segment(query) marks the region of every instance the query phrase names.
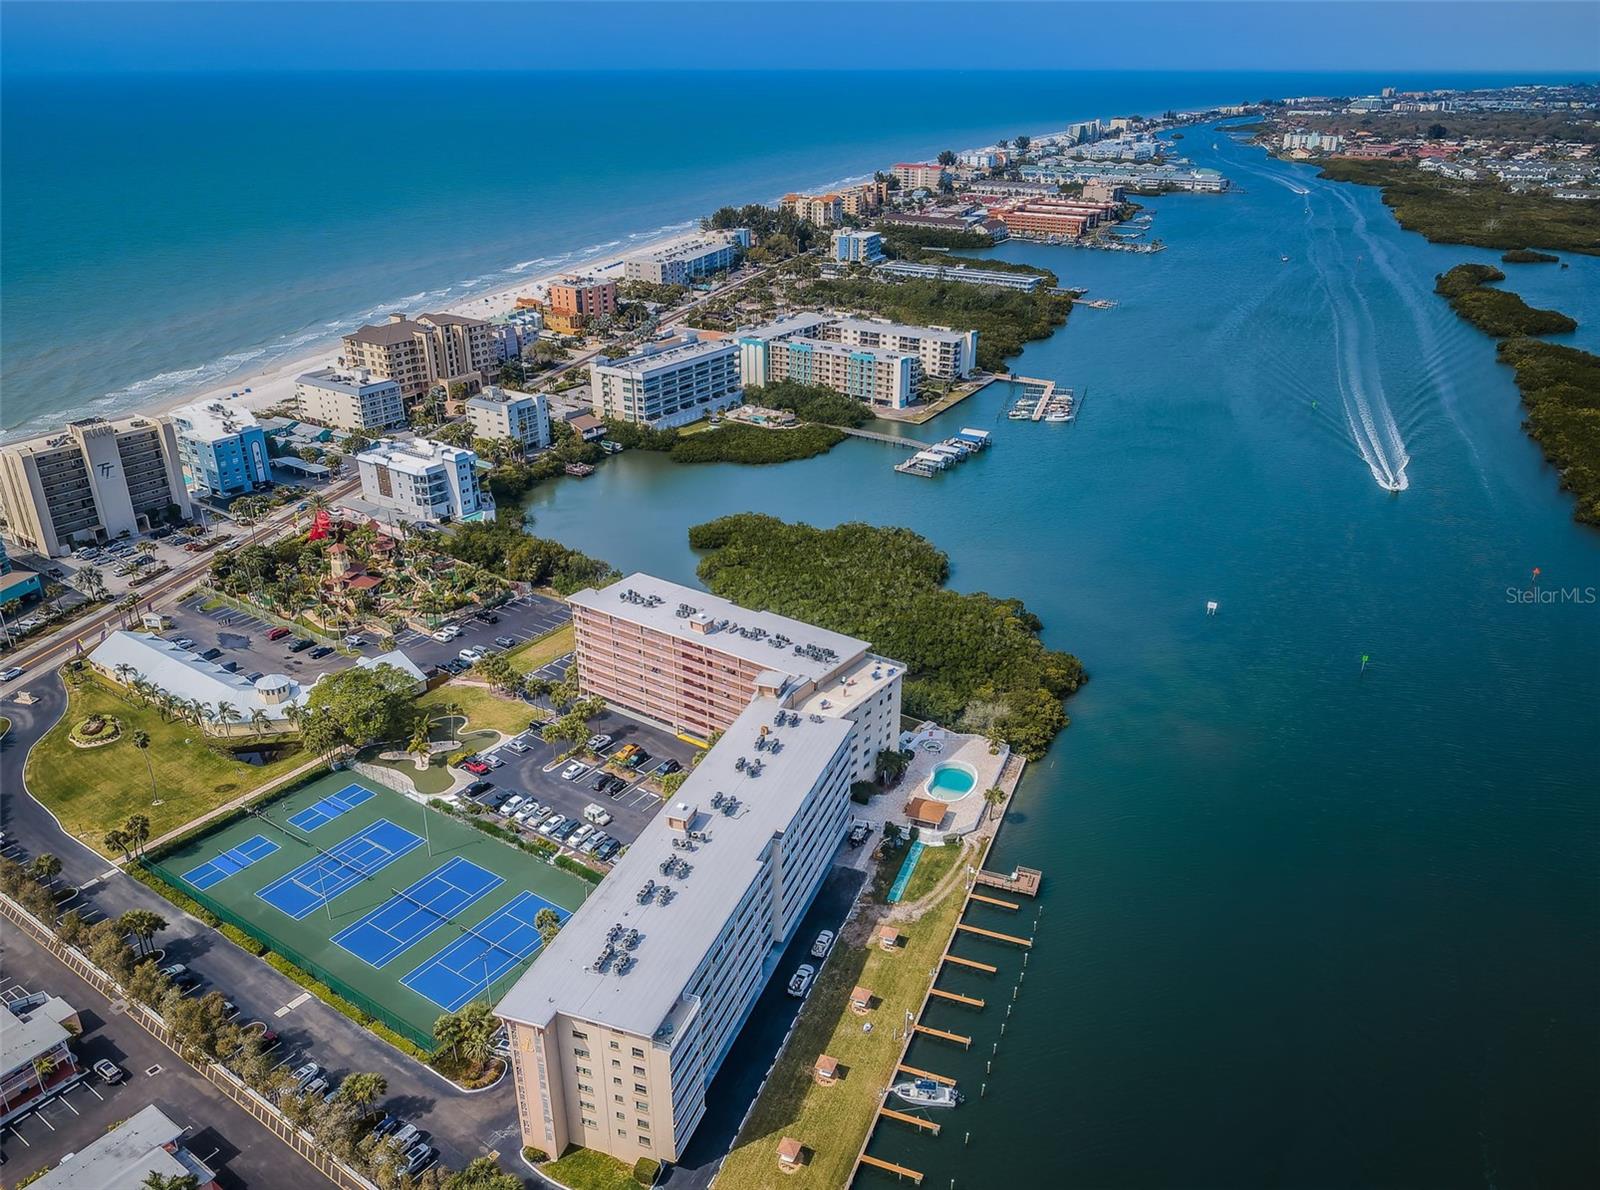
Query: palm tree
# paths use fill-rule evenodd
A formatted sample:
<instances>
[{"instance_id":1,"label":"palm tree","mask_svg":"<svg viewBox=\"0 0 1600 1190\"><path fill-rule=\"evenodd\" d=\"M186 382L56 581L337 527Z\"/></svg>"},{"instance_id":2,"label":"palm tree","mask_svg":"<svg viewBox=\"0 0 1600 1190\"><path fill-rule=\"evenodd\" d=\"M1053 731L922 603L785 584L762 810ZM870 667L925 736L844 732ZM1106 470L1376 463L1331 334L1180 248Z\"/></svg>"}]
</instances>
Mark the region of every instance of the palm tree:
<instances>
[{"instance_id":1,"label":"palm tree","mask_svg":"<svg viewBox=\"0 0 1600 1190\"><path fill-rule=\"evenodd\" d=\"M174 1175L165 1175L157 1171L150 1171L139 1185L141 1190L198 1190L199 1185L197 1176L192 1174Z\"/></svg>"},{"instance_id":2,"label":"palm tree","mask_svg":"<svg viewBox=\"0 0 1600 1190\"><path fill-rule=\"evenodd\" d=\"M348 1075L339 1088L336 1098L348 1102L360 1112L364 1112L387 1091L387 1081L381 1074L360 1072Z\"/></svg>"},{"instance_id":3,"label":"palm tree","mask_svg":"<svg viewBox=\"0 0 1600 1190\"><path fill-rule=\"evenodd\" d=\"M141 752L146 762L152 793L152 800L156 799L157 793L153 770L153 764L150 756L151 738L148 733L142 730L137 730L132 734L131 741L134 747Z\"/></svg>"},{"instance_id":4,"label":"palm tree","mask_svg":"<svg viewBox=\"0 0 1600 1190\"><path fill-rule=\"evenodd\" d=\"M252 710L249 721L250 728L254 736L259 740L271 728L270 718L261 707L257 707Z\"/></svg>"},{"instance_id":5,"label":"palm tree","mask_svg":"<svg viewBox=\"0 0 1600 1190\"><path fill-rule=\"evenodd\" d=\"M118 926L126 934L135 938L139 945L139 951L142 955L151 952L154 934L168 927L167 921L158 914L150 910L134 909L123 913L118 919Z\"/></svg>"},{"instance_id":6,"label":"palm tree","mask_svg":"<svg viewBox=\"0 0 1600 1190\"><path fill-rule=\"evenodd\" d=\"M123 855L125 860L132 860L131 851L132 841L124 831L120 829L114 828L107 831L103 837L103 846L108 850L120 851Z\"/></svg>"},{"instance_id":7,"label":"palm tree","mask_svg":"<svg viewBox=\"0 0 1600 1190\"><path fill-rule=\"evenodd\" d=\"M127 837L135 855L141 855L143 846L150 838L150 823L148 817L142 814L130 816L123 825L122 830Z\"/></svg>"},{"instance_id":8,"label":"palm tree","mask_svg":"<svg viewBox=\"0 0 1600 1190\"><path fill-rule=\"evenodd\" d=\"M147 706L153 695L154 688L151 682L141 674L133 678L128 687L132 693L138 699L140 707Z\"/></svg>"},{"instance_id":9,"label":"palm tree","mask_svg":"<svg viewBox=\"0 0 1600 1190\"><path fill-rule=\"evenodd\" d=\"M306 707L300 703L289 703L284 708L284 717L289 724L298 731L303 727L307 712Z\"/></svg>"},{"instance_id":10,"label":"palm tree","mask_svg":"<svg viewBox=\"0 0 1600 1190\"><path fill-rule=\"evenodd\" d=\"M62 871L62 861L57 857L48 853L42 853L34 858L28 867L29 875L36 881L48 886L53 885L55 878Z\"/></svg>"},{"instance_id":11,"label":"palm tree","mask_svg":"<svg viewBox=\"0 0 1600 1190\"><path fill-rule=\"evenodd\" d=\"M220 723L225 734L232 723L239 722L243 717L238 708L233 704L223 699L216 706L212 719L213 723Z\"/></svg>"},{"instance_id":12,"label":"palm tree","mask_svg":"<svg viewBox=\"0 0 1600 1190\"><path fill-rule=\"evenodd\" d=\"M120 683L126 686L130 684L134 676L137 672L134 666L124 662L117 665L114 670L114 674Z\"/></svg>"},{"instance_id":13,"label":"palm tree","mask_svg":"<svg viewBox=\"0 0 1600 1190\"><path fill-rule=\"evenodd\" d=\"M204 723L216 721L216 713L211 704L197 699L192 704L192 709L195 717L194 722L196 727L201 727Z\"/></svg>"},{"instance_id":14,"label":"palm tree","mask_svg":"<svg viewBox=\"0 0 1600 1190\"><path fill-rule=\"evenodd\" d=\"M1006 791L997 786L992 786L984 792L983 798L991 813L997 813L1007 796Z\"/></svg>"},{"instance_id":15,"label":"palm tree","mask_svg":"<svg viewBox=\"0 0 1600 1190\"><path fill-rule=\"evenodd\" d=\"M426 715L421 715L414 720L411 736L406 750L417 757L420 763L426 763L431 754L430 723Z\"/></svg>"},{"instance_id":16,"label":"palm tree","mask_svg":"<svg viewBox=\"0 0 1600 1190\"><path fill-rule=\"evenodd\" d=\"M157 686L155 695L159 713L164 721L169 721L174 713L176 698L170 691Z\"/></svg>"},{"instance_id":17,"label":"palm tree","mask_svg":"<svg viewBox=\"0 0 1600 1190\"><path fill-rule=\"evenodd\" d=\"M562 923L559 917L553 909L545 908L538 911L534 924L536 929L544 943L548 945L559 931Z\"/></svg>"},{"instance_id":18,"label":"palm tree","mask_svg":"<svg viewBox=\"0 0 1600 1190\"><path fill-rule=\"evenodd\" d=\"M94 566L86 566L79 569L75 575L82 592L92 600L102 598L106 592L106 586L103 574L99 568Z\"/></svg>"}]
</instances>

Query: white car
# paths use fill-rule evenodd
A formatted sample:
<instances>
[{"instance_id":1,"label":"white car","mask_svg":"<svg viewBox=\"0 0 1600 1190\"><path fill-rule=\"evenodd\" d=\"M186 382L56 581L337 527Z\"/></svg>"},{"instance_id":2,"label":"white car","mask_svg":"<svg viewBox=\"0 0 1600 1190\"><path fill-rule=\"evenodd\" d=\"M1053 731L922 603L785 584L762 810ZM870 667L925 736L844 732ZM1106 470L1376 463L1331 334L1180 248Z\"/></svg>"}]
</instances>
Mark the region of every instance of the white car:
<instances>
[{"instance_id":1,"label":"white car","mask_svg":"<svg viewBox=\"0 0 1600 1190\"><path fill-rule=\"evenodd\" d=\"M572 835L565 840L567 846L576 849L589 837L594 833L595 827L585 823L577 829Z\"/></svg>"},{"instance_id":2,"label":"white car","mask_svg":"<svg viewBox=\"0 0 1600 1190\"><path fill-rule=\"evenodd\" d=\"M362 648L366 643L364 637L359 634L351 634L344 638L344 645L349 648Z\"/></svg>"},{"instance_id":3,"label":"white car","mask_svg":"<svg viewBox=\"0 0 1600 1190\"><path fill-rule=\"evenodd\" d=\"M557 814L539 828L539 833L548 837L552 835L556 830L564 828L569 820L563 815Z\"/></svg>"},{"instance_id":4,"label":"white car","mask_svg":"<svg viewBox=\"0 0 1600 1190\"><path fill-rule=\"evenodd\" d=\"M433 632L432 637L435 641L445 643L455 640L461 633L461 629L454 625L447 625Z\"/></svg>"},{"instance_id":5,"label":"white car","mask_svg":"<svg viewBox=\"0 0 1600 1190\"><path fill-rule=\"evenodd\" d=\"M24 671L21 667L15 666L11 666L0 672L0 681L10 681L22 676Z\"/></svg>"},{"instance_id":6,"label":"white car","mask_svg":"<svg viewBox=\"0 0 1600 1190\"><path fill-rule=\"evenodd\" d=\"M569 781L574 780L588 771L586 766L580 763L573 762L565 767L561 774L561 779Z\"/></svg>"},{"instance_id":7,"label":"white car","mask_svg":"<svg viewBox=\"0 0 1600 1190\"><path fill-rule=\"evenodd\" d=\"M519 754L527 754L530 750L530 745L523 739L519 737L507 742L506 747Z\"/></svg>"},{"instance_id":8,"label":"white car","mask_svg":"<svg viewBox=\"0 0 1600 1190\"><path fill-rule=\"evenodd\" d=\"M798 998L804 998L808 993L815 976L815 970L811 965L806 964L799 967L789 982L787 989L789 995Z\"/></svg>"},{"instance_id":9,"label":"white car","mask_svg":"<svg viewBox=\"0 0 1600 1190\"><path fill-rule=\"evenodd\" d=\"M818 935L811 949L811 955L818 959L825 959L830 951L835 939L835 933L830 930L823 930Z\"/></svg>"},{"instance_id":10,"label":"white car","mask_svg":"<svg viewBox=\"0 0 1600 1190\"><path fill-rule=\"evenodd\" d=\"M458 654L459 659L470 664L476 664L484 659L486 654L483 649L469 646L460 650Z\"/></svg>"}]
</instances>

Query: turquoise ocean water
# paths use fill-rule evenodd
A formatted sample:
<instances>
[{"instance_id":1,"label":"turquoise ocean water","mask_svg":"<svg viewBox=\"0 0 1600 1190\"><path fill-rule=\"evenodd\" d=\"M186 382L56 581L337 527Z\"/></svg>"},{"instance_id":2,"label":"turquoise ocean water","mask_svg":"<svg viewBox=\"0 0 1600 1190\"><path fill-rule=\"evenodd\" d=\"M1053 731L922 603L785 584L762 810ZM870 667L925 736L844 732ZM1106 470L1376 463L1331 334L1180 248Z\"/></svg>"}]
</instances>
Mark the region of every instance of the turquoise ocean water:
<instances>
[{"instance_id":1,"label":"turquoise ocean water","mask_svg":"<svg viewBox=\"0 0 1600 1190\"><path fill-rule=\"evenodd\" d=\"M822 185L900 160L1098 116L1235 102L1276 94L1371 90L1389 80L1375 76L918 73L762 74L306 74L0 79L0 288L3 292L1 433L10 438L41 431L69 416L120 412L298 358L316 345L394 308L430 308L686 225L725 202L768 201L793 188Z\"/></svg>"}]
</instances>

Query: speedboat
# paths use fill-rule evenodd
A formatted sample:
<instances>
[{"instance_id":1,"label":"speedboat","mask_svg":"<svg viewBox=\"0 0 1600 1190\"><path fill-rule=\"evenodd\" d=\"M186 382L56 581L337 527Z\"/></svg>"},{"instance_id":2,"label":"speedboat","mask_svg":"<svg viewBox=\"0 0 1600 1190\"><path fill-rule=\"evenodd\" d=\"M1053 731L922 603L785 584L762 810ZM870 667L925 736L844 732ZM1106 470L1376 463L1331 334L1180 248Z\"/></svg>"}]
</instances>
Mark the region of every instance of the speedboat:
<instances>
[{"instance_id":1,"label":"speedboat","mask_svg":"<svg viewBox=\"0 0 1600 1190\"><path fill-rule=\"evenodd\" d=\"M1015 420L1023 420L1028 419L1031 415L1030 413L1021 409L1013 409L1008 415L1009 418Z\"/></svg>"},{"instance_id":2,"label":"speedboat","mask_svg":"<svg viewBox=\"0 0 1600 1190\"><path fill-rule=\"evenodd\" d=\"M932 1079L918 1079L893 1085L891 1092L905 1102L924 1107L955 1107L962 1103L964 1098L955 1086L942 1084Z\"/></svg>"}]
</instances>

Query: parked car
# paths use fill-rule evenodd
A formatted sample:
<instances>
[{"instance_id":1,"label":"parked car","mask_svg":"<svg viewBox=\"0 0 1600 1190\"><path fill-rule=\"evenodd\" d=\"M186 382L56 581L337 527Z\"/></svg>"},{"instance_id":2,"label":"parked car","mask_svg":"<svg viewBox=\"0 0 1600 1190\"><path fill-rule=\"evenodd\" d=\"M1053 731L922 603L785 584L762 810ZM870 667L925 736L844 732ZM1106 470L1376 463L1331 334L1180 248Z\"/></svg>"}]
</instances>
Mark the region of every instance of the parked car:
<instances>
[{"instance_id":1,"label":"parked car","mask_svg":"<svg viewBox=\"0 0 1600 1190\"><path fill-rule=\"evenodd\" d=\"M664 775L680 771L683 767L678 761L670 758L663 762L658 771Z\"/></svg>"},{"instance_id":2,"label":"parked car","mask_svg":"<svg viewBox=\"0 0 1600 1190\"><path fill-rule=\"evenodd\" d=\"M280 640L290 635L291 630L283 626L279 626L271 629L267 634L267 640L274 641Z\"/></svg>"},{"instance_id":3,"label":"parked car","mask_svg":"<svg viewBox=\"0 0 1600 1190\"><path fill-rule=\"evenodd\" d=\"M475 759L470 759L463 762L460 767L466 771L476 776L484 776L490 772L490 765L481 760Z\"/></svg>"},{"instance_id":4,"label":"parked car","mask_svg":"<svg viewBox=\"0 0 1600 1190\"><path fill-rule=\"evenodd\" d=\"M322 645L311 650L309 656L313 659L321 659L331 654L335 651L332 646Z\"/></svg>"},{"instance_id":5,"label":"parked car","mask_svg":"<svg viewBox=\"0 0 1600 1190\"><path fill-rule=\"evenodd\" d=\"M601 806L591 803L584 808L583 815L585 820L599 827L609 825L613 819L611 814Z\"/></svg>"},{"instance_id":6,"label":"parked car","mask_svg":"<svg viewBox=\"0 0 1600 1190\"><path fill-rule=\"evenodd\" d=\"M300 1087L300 1093L308 1097L314 1096L321 1097L330 1089L330 1082L325 1076L317 1075Z\"/></svg>"},{"instance_id":7,"label":"parked car","mask_svg":"<svg viewBox=\"0 0 1600 1190\"><path fill-rule=\"evenodd\" d=\"M344 645L349 648L355 649L363 647L366 643L364 637L359 634L351 634L344 637Z\"/></svg>"},{"instance_id":8,"label":"parked car","mask_svg":"<svg viewBox=\"0 0 1600 1190\"><path fill-rule=\"evenodd\" d=\"M587 766L580 763L575 762L567 765L561 772L561 779L571 781L577 778L587 771Z\"/></svg>"},{"instance_id":9,"label":"parked car","mask_svg":"<svg viewBox=\"0 0 1600 1190\"><path fill-rule=\"evenodd\" d=\"M586 745L588 749L597 753L602 752L612 744L614 738L608 734L597 734L590 737Z\"/></svg>"},{"instance_id":10,"label":"parked car","mask_svg":"<svg viewBox=\"0 0 1600 1190\"><path fill-rule=\"evenodd\" d=\"M488 610L484 610L476 613L475 618L483 623L490 624L494 624L499 622L500 618L497 613Z\"/></svg>"},{"instance_id":11,"label":"parked car","mask_svg":"<svg viewBox=\"0 0 1600 1190\"><path fill-rule=\"evenodd\" d=\"M395 1130L389 1138L389 1143L403 1149L415 1144L421 1135L421 1130L414 1125L407 1123Z\"/></svg>"},{"instance_id":12,"label":"parked car","mask_svg":"<svg viewBox=\"0 0 1600 1190\"><path fill-rule=\"evenodd\" d=\"M503 649L510 649L516 646L517 642L514 638L506 636L497 636L494 640L495 645Z\"/></svg>"},{"instance_id":13,"label":"parked car","mask_svg":"<svg viewBox=\"0 0 1600 1190\"><path fill-rule=\"evenodd\" d=\"M830 951L835 939L835 933L830 930L822 930L815 940L810 952L812 956L818 959L825 959Z\"/></svg>"},{"instance_id":14,"label":"parked car","mask_svg":"<svg viewBox=\"0 0 1600 1190\"><path fill-rule=\"evenodd\" d=\"M461 635L462 629L453 623L437 629L432 635L433 639L442 643L448 643Z\"/></svg>"},{"instance_id":15,"label":"parked car","mask_svg":"<svg viewBox=\"0 0 1600 1190\"><path fill-rule=\"evenodd\" d=\"M425 1143L420 1143L405 1153L405 1171L409 1174L414 1174L422 1170L437 1157L437 1150Z\"/></svg>"},{"instance_id":16,"label":"parked car","mask_svg":"<svg viewBox=\"0 0 1600 1190\"><path fill-rule=\"evenodd\" d=\"M193 649L195 642L193 639L186 637L178 637L173 642L176 646L182 649Z\"/></svg>"},{"instance_id":17,"label":"parked car","mask_svg":"<svg viewBox=\"0 0 1600 1190\"><path fill-rule=\"evenodd\" d=\"M486 654L482 648L470 646L459 650L458 659L471 665L482 661Z\"/></svg>"},{"instance_id":18,"label":"parked car","mask_svg":"<svg viewBox=\"0 0 1600 1190\"><path fill-rule=\"evenodd\" d=\"M580 825L567 837L565 841L569 847L577 848L595 832L595 827L586 823Z\"/></svg>"},{"instance_id":19,"label":"parked car","mask_svg":"<svg viewBox=\"0 0 1600 1190\"><path fill-rule=\"evenodd\" d=\"M211 661L222 655L222 650L214 647L204 651L199 655L202 660Z\"/></svg>"},{"instance_id":20,"label":"parked car","mask_svg":"<svg viewBox=\"0 0 1600 1190\"><path fill-rule=\"evenodd\" d=\"M291 1076L299 1087L303 1088L321 1074L321 1068L315 1061L308 1061L291 1072Z\"/></svg>"},{"instance_id":21,"label":"parked car","mask_svg":"<svg viewBox=\"0 0 1600 1190\"><path fill-rule=\"evenodd\" d=\"M492 782L485 780L480 780L471 783L466 789L467 794L475 798L495 788Z\"/></svg>"},{"instance_id":22,"label":"parked car","mask_svg":"<svg viewBox=\"0 0 1600 1190\"><path fill-rule=\"evenodd\" d=\"M372 1135L379 1138L387 1136L400 1127L400 1121L395 1117L386 1113L373 1127Z\"/></svg>"},{"instance_id":23,"label":"parked car","mask_svg":"<svg viewBox=\"0 0 1600 1190\"><path fill-rule=\"evenodd\" d=\"M505 747L519 754L526 754L531 750L531 746L523 739L519 737L512 739L506 743Z\"/></svg>"},{"instance_id":24,"label":"parked car","mask_svg":"<svg viewBox=\"0 0 1600 1190\"><path fill-rule=\"evenodd\" d=\"M484 762L489 765L492 769L498 769L504 766L504 760L496 754L488 754L483 757Z\"/></svg>"},{"instance_id":25,"label":"parked car","mask_svg":"<svg viewBox=\"0 0 1600 1190\"><path fill-rule=\"evenodd\" d=\"M556 831L563 828L569 820L563 815L557 814L539 828L539 833L548 837L554 837Z\"/></svg>"},{"instance_id":26,"label":"parked car","mask_svg":"<svg viewBox=\"0 0 1600 1190\"><path fill-rule=\"evenodd\" d=\"M529 800L524 796L519 794L510 796L504 801L500 807L500 811L508 817Z\"/></svg>"},{"instance_id":27,"label":"parked car","mask_svg":"<svg viewBox=\"0 0 1600 1190\"><path fill-rule=\"evenodd\" d=\"M297 654L313 647L315 642L310 638L297 638L288 646L289 652Z\"/></svg>"},{"instance_id":28,"label":"parked car","mask_svg":"<svg viewBox=\"0 0 1600 1190\"><path fill-rule=\"evenodd\" d=\"M613 838L608 838L595 852L595 857L602 862L608 862L621 848L620 842Z\"/></svg>"},{"instance_id":29,"label":"parked car","mask_svg":"<svg viewBox=\"0 0 1600 1190\"><path fill-rule=\"evenodd\" d=\"M808 993L815 976L815 970L810 964L803 964L796 971L787 985L788 994L797 998L804 998Z\"/></svg>"},{"instance_id":30,"label":"parked car","mask_svg":"<svg viewBox=\"0 0 1600 1190\"><path fill-rule=\"evenodd\" d=\"M93 1064L93 1072L108 1084L115 1084L121 1081L125 1076L125 1072L113 1062L107 1059L100 1059Z\"/></svg>"}]
</instances>

